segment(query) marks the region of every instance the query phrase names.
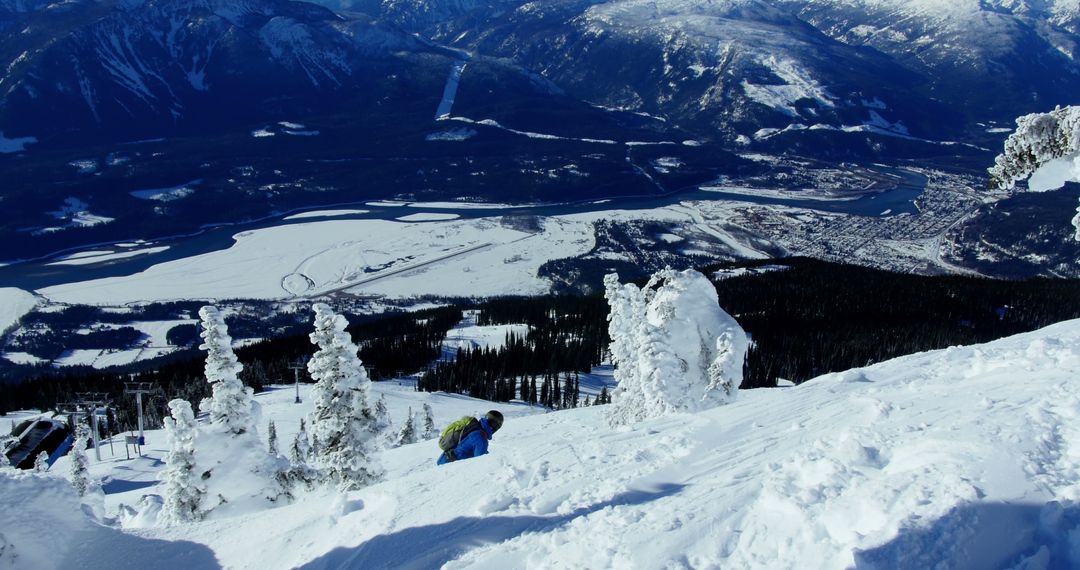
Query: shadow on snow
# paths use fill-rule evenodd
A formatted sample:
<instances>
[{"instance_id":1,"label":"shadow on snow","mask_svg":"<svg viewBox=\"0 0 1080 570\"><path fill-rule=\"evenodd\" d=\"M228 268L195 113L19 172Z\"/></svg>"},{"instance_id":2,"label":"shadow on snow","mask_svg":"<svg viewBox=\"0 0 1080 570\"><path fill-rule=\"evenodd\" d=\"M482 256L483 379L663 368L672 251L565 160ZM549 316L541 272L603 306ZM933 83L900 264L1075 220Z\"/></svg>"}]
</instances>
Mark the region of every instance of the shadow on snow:
<instances>
[{"instance_id":1,"label":"shadow on snow","mask_svg":"<svg viewBox=\"0 0 1080 570\"><path fill-rule=\"evenodd\" d=\"M347 568L382 569L421 569L436 568L474 549L501 542L529 532L540 533L553 531L577 518L589 515L608 507L639 505L677 494L686 486L676 484L664 484L652 490L629 490L609 500L577 509L569 514L554 516L524 515L518 516L461 517L439 524L407 528L388 534L377 536L356 547L335 549L303 566L303 570L315 570Z\"/></svg>"},{"instance_id":2,"label":"shadow on snow","mask_svg":"<svg viewBox=\"0 0 1080 570\"><path fill-rule=\"evenodd\" d=\"M859 569L919 569L940 567L954 569L1030 568L1069 569L1080 567L1080 504L1051 502L1043 505L1027 503L974 503L958 506L930 524L901 530L894 539L880 546L855 552L855 566Z\"/></svg>"}]
</instances>

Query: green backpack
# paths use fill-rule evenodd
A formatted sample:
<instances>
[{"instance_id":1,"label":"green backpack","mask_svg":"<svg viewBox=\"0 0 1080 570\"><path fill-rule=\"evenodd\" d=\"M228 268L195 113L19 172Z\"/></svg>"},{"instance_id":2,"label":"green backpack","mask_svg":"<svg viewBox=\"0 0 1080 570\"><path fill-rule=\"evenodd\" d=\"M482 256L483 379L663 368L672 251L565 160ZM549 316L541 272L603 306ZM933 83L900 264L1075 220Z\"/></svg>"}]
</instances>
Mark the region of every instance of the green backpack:
<instances>
[{"instance_id":1,"label":"green backpack","mask_svg":"<svg viewBox=\"0 0 1080 570\"><path fill-rule=\"evenodd\" d=\"M439 446L451 459L455 459L452 455L453 451L460 443L465 436L474 431L482 429L480 422L475 417L465 416L448 425L441 433L439 440Z\"/></svg>"}]
</instances>

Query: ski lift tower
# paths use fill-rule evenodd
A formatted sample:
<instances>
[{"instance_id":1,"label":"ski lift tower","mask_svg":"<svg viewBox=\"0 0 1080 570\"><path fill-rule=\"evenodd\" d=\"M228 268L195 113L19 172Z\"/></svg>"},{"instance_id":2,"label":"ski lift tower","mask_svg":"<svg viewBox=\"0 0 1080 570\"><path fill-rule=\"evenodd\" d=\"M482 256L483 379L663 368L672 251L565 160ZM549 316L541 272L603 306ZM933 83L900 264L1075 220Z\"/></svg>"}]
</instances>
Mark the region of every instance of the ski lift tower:
<instances>
[{"instance_id":1,"label":"ski lift tower","mask_svg":"<svg viewBox=\"0 0 1080 570\"><path fill-rule=\"evenodd\" d=\"M139 432L138 445L145 445L144 428L143 395L153 393L157 391L156 386L151 382L125 382L125 394L133 394L136 398Z\"/></svg>"},{"instance_id":2,"label":"ski lift tower","mask_svg":"<svg viewBox=\"0 0 1080 570\"><path fill-rule=\"evenodd\" d=\"M300 371L306 369L308 360L308 357L300 356L293 362L289 364L288 368L294 371L295 400L294 403L298 404L302 403L299 393L299 375Z\"/></svg>"},{"instance_id":3,"label":"ski lift tower","mask_svg":"<svg viewBox=\"0 0 1080 570\"><path fill-rule=\"evenodd\" d=\"M99 421L97 410L108 405L109 401L107 393L99 392L86 392L84 393L76 393L76 400L74 407L77 414L81 409L83 414L89 415L91 422L91 433L95 451L96 461L101 462L99 427Z\"/></svg>"}]
</instances>

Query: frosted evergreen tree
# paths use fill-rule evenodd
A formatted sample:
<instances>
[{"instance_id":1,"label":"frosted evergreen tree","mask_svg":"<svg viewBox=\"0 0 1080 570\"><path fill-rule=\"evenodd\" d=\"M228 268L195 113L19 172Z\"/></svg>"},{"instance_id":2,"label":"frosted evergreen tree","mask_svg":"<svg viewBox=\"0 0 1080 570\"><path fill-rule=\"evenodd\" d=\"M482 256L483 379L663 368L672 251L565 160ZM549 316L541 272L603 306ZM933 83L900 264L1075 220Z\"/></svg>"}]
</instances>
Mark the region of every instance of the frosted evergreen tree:
<instances>
[{"instance_id":1,"label":"frosted evergreen tree","mask_svg":"<svg viewBox=\"0 0 1080 570\"><path fill-rule=\"evenodd\" d=\"M301 482L310 488L319 480L319 472L309 465L309 461L311 457L311 448L305 420L301 419L299 429L290 448L290 466L288 476L289 480Z\"/></svg>"},{"instance_id":2,"label":"frosted evergreen tree","mask_svg":"<svg viewBox=\"0 0 1080 570\"><path fill-rule=\"evenodd\" d=\"M432 408L428 403L423 403L423 410L424 415L423 426L423 439L431 439L437 436L436 428Z\"/></svg>"},{"instance_id":3,"label":"frosted evergreen tree","mask_svg":"<svg viewBox=\"0 0 1080 570\"><path fill-rule=\"evenodd\" d=\"M206 493L196 466L196 424L190 403L182 399L175 399L169 402L171 417L163 419L166 435L170 448L165 458L166 467L162 476L164 481L163 504L159 519L162 524L167 525L191 522L203 518L202 502Z\"/></svg>"},{"instance_id":4,"label":"frosted evergreen tree","mask_svg":"<svg viewBox=\"0 0 1080 570\"><path fill-rule=\"evenodd\" d=\"M212 306L204 306L199 311L203 330L201 335L205 342L199 348L208 352L205 367L205 376L213 389L208 408L201 411L209 412L211 423L225 426L232 433L237 435L254 431L254 421L252 415L253 393L243 385L238 376L243 367L236 358L223 316L217 308Z\"/></svg>"},{"instance_id":5,"label":"frosted evergreen tree","mask_svg":"<svg viewBox=\"0 0 1080 570\"><path fill-rule=\"evenodd\" d=\"M612 331L612 354L621 353L614 372L619 384L611 399L613 403L607 415L610 425L617 426L676 412L695 412L729 402L733 399L742 380L742 367L748 345L745 333L735 320L719 307L715 289L706 277L693 270L679 272L666 269L654 275L642 291L629 284L608 297L614 300L612 322L618 321L619 327ZM608 291L615 288L608 282Z\"/></svg>"},{"instance_id":6,"label":"frosted evergreen tree","mask_svg":"<svg viewBox=\"0 0 1080 570\"><path fill-rule=\"evenodd\" d=\"M388 407L386 403L385 394L382 394L376 402L374 411L377 425L379 431L384 433L389 431L392 426L392 422L389 416Z\"/></svg>"},{"instance_id":7,"label":"frosted evergreen tree","mask_svg":"<svg viewBox=\"0 0 1080 570\"><path fill-rule=\"evenodd\" d=\"M1003 153L995 158L995 166L989 169L991 185L1002 190L1012 189L1017 182L1027 180L1029 190L1039 192L1059 189L1067 182L1080 182L1080 107L1069 106L1046 113L1028 114L1017 119L1017 128L1006 140ZM1080 206L1072 221L1075 230L1074 239L1080 242Z\"/></svg>"},{"instance_id":8,"label":"frosted evergreen tree","mask_svg":"<svg viewBox=\"0 0 1080 570\"><path fill-rule=\"evenodd\" d=\"M408 415L401 429L398 434L396 442L397 446L401 446L418 442L415 426L414 417L411 407L408 410Z\"/></svg>"},{"instance_id":9,"label":"frosted evergreen tree","mask_svg":"<svg viewBox=\"0 0 1080 570\"><path fill-rule=\"evenodd\" d=\"M610 395L606 386L605 385L602 389L595 402L594 405L605 405L610 403Z\"/></svg>"},{"instance_id":10,"label":"frosted evergreen tree","mask_svg":"<svg viewBox=\"0 0 1080 570\"><path fill-rule=\"evenodd\" d=\"M604 277L605 295L609 305L609 350L614 368L613 376L617 382L616 392L621 403L608 411L608 420L611 425L623 425L635 421L640 411L640 404L645 398L641 375L642 367L639 361L642 356L642 341L647 336L643 330L648 325L645 320L646 304L644 292L632 283L620 285L617 274L613 273Z\"/></svg>"},{"instance_id":11,"label":"frosted evergreen tree","mask_svg":"<svg viewBox=\"0 0 1080 570\"><path fill-rule=\"evenodd\" d=\"M32 471L40 473L45 472L49 469L48 458L48 453L42 451L36 456L35 461Z\"/></svg>"},{"instance_id":12,"label":"frosted evergreen tree","mask_svg":"<svg viewBox=\"0 0 1080 570\"><path fill-rule=\"evenodd\" d=\"M271 419L268 424L268 451L271 456L279 456L278 443L278 439L275 422Z\"/></svg>"},{"instance_id":13,"label":"frosted evergreen tree","mask_svg":"<svg viewBox=\"0 0 1080 570\"><path fill-rule=\"evenodd\" d=\"M311 454L311 446L308 435L305 420L301 418L299 430L294 439L290 452L290 457L291 461L294 465L305 464L309 461Z\"/></svg>"},{"instance_id":14,"label":"frosted evergreen tree","mask_svg":"<svg viewBox=\"0 0 1080 570\"><path fill-rule=\"evenodd\" d=\"M345 318L334 313L329 306L320 303L313 306L315 313L315 330L309 337L319 348L308 363L308 371L316 383L312 390L315 409L311 416L311 427L320 444L317 462L326 472L331 482L346 490L357 489L377 481L383 473L376 457L378 429L375 414L367 402L370 381L357 354L357 348L345 330L347 325Z\"/></svg>"},{"instance_id":15,"label":"frosted evergreen tree","mask_svg":"<svg viewBox=\"0 0 1080 570\"><path fill-rule=\"evenodd\" d=\"M71 452L71 479L72 485L79 496L85 496L90 488L91 484L88 468L89 460L86 453L87 443L90 434L89 429L85 422L77 422L75 430L75 437Z\"/></svg>"}]
</instances>

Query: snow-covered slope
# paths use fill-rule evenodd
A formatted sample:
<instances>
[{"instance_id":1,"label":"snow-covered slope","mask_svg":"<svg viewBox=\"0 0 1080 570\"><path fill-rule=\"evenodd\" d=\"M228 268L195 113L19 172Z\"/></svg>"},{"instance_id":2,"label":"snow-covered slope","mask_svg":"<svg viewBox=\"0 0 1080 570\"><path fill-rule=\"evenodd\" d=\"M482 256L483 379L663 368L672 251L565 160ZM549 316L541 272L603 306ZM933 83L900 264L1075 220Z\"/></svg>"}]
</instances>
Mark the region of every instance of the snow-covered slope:
<instances>
[{"instance_id":1,"label":"snow-covered slope","mask_svg":"<svg viewBox=\"0 0 1080 570\"><path fill-rule=\"evenodd\" d=\"M409 2L385 0L374 12L442 41L482 54L511 57L572 94L602 106L648 113L713 138L722 133L732 142L751 136L760 128L819 127L813 132L787 133L778 149L806 137L819 141L799 148L800 152L819 153L831 145L848 150L866 137L824 133L821 127L900 138L910 135L937 141L954 137L987 138L978 122L1009 120L1009 116L1062 104L1078 86L1076 57L1080 54L1076 1L950 0L730 0L707 2L688 0L531 1L491 0L484 2L451 0L428 2L422 11ZM372 0L357 3L371 11Z\"/></svg>"},{"instance_id":2,"label":"snow-covered slope","mask_svg":"<svg viewBox=\"0 0 1080 570\"><path fill-rule=\"evenodd\" d=\"M431 440L386 452L387 481L346 496L313 494L285 507L185 526L134 531L140 540L170 541L169 552L191 551L192 568L216 567L393 568L876 568L1066 568L1080 565L1080 358L1080 320L987 344L925 353L816 379L796 388L743 391L736 402L701 413L669 416L615 431L606 427L601 407L527 416L522 406L494 406L511 414L487 456L436 468L437 447ZM464 411L481 413L489 404L452 396L415 393L408 387L382 383L375 389L387 393L392 413L431 402L441 426ZM106 507L155 490L126 480L153 476L153 460L93 466L94 473L111 472ZM81 561L114 563L130 534L113 532L82 544ZM291 391L279 391L262 409L286 433L306 405L291 405ZM0 500L10 501L15 484L5 476ZM135 554L111 567L135 567L143 564ZM67 513L41 508L39 517L71 518ZM217 561L198 563L208 548Z\"/></svg>"},{"instance_id":3,"label":"snow-covered slope","mask_svg":"<svg viewBox=\"0 0 1080 570\"><path fill-rule=\"evenodd\" d=\"M408 55L429 50L414 38L364 18L345 19L324 8L310 3L273 0L148 0L144 2L70 2L31 9L0 11L0 95L0 129L40 135L75 129L97 130L97 134L158 133L169 127L265 120L269 116L333 107L326 98L363 95L388 66L400 72L416 67Z\"/></svg>"},{"instance_id":4,"label":"snow-covered slope","mask_svg":"<svg viewBox=\"0 0 1080 570\"><path fill-rule=\"evenodd\" d=\"M0 334L6 332L13 326L26 314L33 310L38 300L34 295L26 291L16 288L8 287L0 288Z\"/></svg>"}]
</instances>

